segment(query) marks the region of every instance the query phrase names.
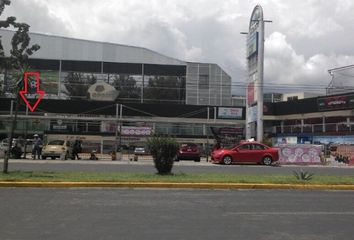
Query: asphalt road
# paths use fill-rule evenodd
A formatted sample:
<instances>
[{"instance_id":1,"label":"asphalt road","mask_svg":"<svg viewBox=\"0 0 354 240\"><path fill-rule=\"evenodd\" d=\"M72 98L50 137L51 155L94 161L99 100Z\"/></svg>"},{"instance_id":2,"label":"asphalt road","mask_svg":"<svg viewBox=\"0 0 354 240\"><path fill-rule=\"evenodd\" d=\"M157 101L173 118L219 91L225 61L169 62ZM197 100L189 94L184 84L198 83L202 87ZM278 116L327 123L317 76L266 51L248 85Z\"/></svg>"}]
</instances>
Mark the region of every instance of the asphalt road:
<instances>
[{"instance_id":1,"label":"asphalt road","mask_svg":"<svg viewBox=\"0 0 354 240\"><path fill-rule=\"evenodd\" d=\"M75 240L120 239L194 239L243 239L295 240L316 239L352 239L354 234L353 224L354 220L354 191L308 191L276 190L199 190L135 189L76 189L0 188L0 238L6 240L71 239Z\"/></svg>"},{"instance_id":2,"label":"asphalt road","mask_svg":"<svg viewBox=\"0 0 354 240\"><path fill-rule=\"evenodd\" d=\"M134 172L155 173L156 171L152 161L140 161L136 162L124 161L106 161L70 160L66 161L58 160L10 160L9 165L9 170L12 171L18 170L29 171L69 171L92 172ZM348 167L309 166L292 166L270 167L259 165L233 165L229 166L221 165L217 165L205 162L196 163L191 161L182 161L174 163L173 173L201 173L205 172L216 173L228 173L251 174L288 174L303 169L318 175L333 175L337 176L344 175L354 176L354 167ZM0 168L2 171L4 161L0 160Z\"/></svg>"}]
</instances>

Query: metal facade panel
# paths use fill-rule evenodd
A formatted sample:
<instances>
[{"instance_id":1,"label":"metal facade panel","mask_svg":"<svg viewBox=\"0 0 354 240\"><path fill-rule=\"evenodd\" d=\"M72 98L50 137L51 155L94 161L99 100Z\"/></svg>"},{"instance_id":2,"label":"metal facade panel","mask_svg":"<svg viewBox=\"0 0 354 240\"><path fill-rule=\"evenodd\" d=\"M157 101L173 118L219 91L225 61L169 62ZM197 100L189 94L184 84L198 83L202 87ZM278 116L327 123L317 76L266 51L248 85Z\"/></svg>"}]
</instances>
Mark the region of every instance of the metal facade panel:
<instances>
[{"instance_id":1,"label":"metal facade panel","mask_svg":"<svg viewBox=\"0 0 354 240\"><path fill-rule=\"evenodd\" d=\"M174 65L186 65L186 62L166 56L145 48L123 45L108 43L91 41L69 38L34 33L30 33L31 40L31 44L39 44L42 48L33 54L32 58L67 60L88 61L122 62L137 63L157 64ZM5 52L8 57L11 46L11 39L14 33L14 31L0 29L0 34Z\"/></svg>"},{"instance_id":2,"label":"metal facade panel","mask_svg":"<svg viewBox=\"0 0 354 240\"><path fill-rule=\"evenodd\" d=\"M191 63L187 63L186 96L186 104L204 105L225 106L231 106L231 77L227 73L223 71L221 67L216 64L196 63ZM209 80L207 88L203 87L200 83L201 76L207 76Z\"/></svg>"}]
</instances>

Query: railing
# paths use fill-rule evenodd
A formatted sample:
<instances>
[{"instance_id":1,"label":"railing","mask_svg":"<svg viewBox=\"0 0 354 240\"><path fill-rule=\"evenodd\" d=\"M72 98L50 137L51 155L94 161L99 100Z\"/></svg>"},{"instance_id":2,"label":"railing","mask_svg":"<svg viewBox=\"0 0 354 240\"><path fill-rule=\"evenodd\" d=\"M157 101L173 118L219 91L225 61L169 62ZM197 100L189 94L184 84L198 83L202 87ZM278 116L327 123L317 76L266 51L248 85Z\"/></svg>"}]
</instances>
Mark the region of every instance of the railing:
<instances>
[{"instance_id":1,"label":"railing","mask_svg":"<svg viewBox=\"0 0 354 240\"><path fill-rule=\"evenodd\" d=\"M293 125L275 126L273 131L277 134L290 134L311 133L354 133L354 124L338 123L329 123L325 124L311 124L297 125Z\"/></svg>"}]
</instances>

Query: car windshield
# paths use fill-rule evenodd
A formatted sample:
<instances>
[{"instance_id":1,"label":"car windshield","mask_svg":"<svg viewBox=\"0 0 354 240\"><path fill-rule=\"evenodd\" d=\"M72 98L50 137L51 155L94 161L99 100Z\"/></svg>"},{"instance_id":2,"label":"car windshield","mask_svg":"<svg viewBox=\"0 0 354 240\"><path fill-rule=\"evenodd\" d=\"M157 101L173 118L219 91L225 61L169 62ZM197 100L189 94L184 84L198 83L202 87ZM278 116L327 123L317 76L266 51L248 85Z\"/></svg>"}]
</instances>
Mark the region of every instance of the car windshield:
<instances>
[{"instance_id":1,"label":"car windshield","mask_svg":"<svg viewBox=\"0 0 354 240\"><path fill-rule=\"evenodd\" d=\"M53 140L55 141L51 141L47 144L50 145L64 145L64 140Z\"/></svg>"}]
</instances>

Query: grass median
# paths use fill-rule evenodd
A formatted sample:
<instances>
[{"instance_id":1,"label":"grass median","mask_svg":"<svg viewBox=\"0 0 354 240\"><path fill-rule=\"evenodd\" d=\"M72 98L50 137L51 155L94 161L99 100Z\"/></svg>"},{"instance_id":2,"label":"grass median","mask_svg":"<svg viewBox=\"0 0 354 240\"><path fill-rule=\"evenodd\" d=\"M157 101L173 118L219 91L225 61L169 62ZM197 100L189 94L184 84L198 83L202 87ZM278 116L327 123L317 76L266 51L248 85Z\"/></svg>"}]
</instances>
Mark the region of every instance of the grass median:
<instances>
[{"instance_id":1,"label":"grass median","mask_svg":"<svg viewBox=\"0 0 354 240\"><path fill-rule=\"evenodd\" d=\"M283 184L327 184L334 185L338 184L345 185L354 185L354 176L336 176L316 175L310 180L305 181L296 179L293 174L281 175L276 174L268 175L255 175L233 174L209 173L177 173L170 175L162 175L147 173L105 173L83 172L52 172L30 171L14 171L7 174L0 173L0 181L38 182L142 182L140 183L151 182L180 183L260 183Z\"/></svg>"}]
</instances>

